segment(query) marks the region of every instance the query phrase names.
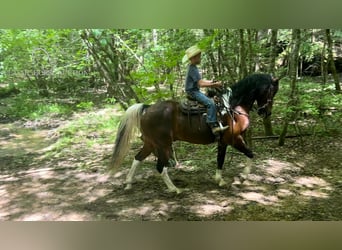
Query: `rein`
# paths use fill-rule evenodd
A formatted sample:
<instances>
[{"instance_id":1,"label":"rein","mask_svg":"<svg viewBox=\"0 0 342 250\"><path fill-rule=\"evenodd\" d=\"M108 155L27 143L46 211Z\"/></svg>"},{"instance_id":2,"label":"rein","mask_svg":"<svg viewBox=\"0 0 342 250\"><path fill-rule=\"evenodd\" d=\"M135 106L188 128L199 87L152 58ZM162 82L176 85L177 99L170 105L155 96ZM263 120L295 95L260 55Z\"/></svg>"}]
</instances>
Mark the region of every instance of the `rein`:
<instances>
[{"instance_id":1,"label":"rein","mask_svg":"<svg viewBox=\"0 0 342 250\"><path fill-rule=\"evenodd\" d=\"M240 115L243 115L249 118L249 114L238 111L234 109L231 109L233 113Z\"/></svg>"},{"instance_id":2,"label":"rein","mask_svg":"<svg viewBox=\"0 0 342 250\"><path fill-rule=\"evenodd\" d=\"M225 94L221 94L221 98L223 102L223 110L230 115L230 116L233 121L233 114L243 115L249 118L249 114L242 112L238 111L231 107L230 102L230 101L232 97L232 89L228 87L227 89L226 87L226 96ZM264 109L268 104L268 103L263 106L265 106Z\"/></svg>"}]
</instances>

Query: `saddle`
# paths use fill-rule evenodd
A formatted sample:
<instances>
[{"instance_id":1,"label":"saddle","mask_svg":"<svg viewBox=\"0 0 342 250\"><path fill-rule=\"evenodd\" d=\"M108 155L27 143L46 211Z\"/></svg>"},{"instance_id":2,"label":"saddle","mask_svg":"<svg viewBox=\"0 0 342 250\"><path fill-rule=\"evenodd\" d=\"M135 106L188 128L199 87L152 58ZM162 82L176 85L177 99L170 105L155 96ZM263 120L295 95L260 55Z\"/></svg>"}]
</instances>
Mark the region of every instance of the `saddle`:
<instances>
[{"instance_id":1,"label":"saddle","mask_svg":"<svg viewBox=\"0 0 342 250\"><path fill-rule=\"evenodd\" d=\"M230 109L230 99L232 95L232 91L229 87L219 91L212 89L208 89L206 95L214 101L216 107L216 111L219 113L224 109ZM191 115L201 115L207 112L207 108L189 95L185 96L187 98L180 101L180 106L181 110L184 114ZM222 97L225 96L225 98Z\"/></svg>"},{"instance_id":2,"label":"saddle","mask_svg":"<svg viewBox=\"0 0 342 250\"><path fill-rule=\"evenodd\" d=\"M181 110L184 114L191 115L197 115L202 114L207 112L207 108L203 105L191 97L191 96L187 95L186 98L186 99L181 100L180 104Z\"/></svg>"}]
</instances>

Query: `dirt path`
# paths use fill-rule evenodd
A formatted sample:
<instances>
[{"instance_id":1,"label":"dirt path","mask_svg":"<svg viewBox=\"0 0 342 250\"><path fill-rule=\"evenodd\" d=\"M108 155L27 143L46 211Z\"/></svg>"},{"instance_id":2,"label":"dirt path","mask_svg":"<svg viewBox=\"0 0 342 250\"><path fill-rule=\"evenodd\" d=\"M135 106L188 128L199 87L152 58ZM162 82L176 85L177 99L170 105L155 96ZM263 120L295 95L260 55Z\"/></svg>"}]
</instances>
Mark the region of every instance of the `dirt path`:
<instances>
[{"instance_id":1,"label":"dirt path","mask_svg":"<svg viewBox=\"0 0 342 250\"><path fill-rule=\"evenodd\" d=\"M315 137L288 140L285 147L278 148L275 141L256 142L254 150L257 156L252 171L247 180L236 191L230 187L219 188L213 180L215 169L215 153L214 146L210 146L213 152L208 155L208 146L195 146L183 143L175 143L180 150L178 154L183 166L179 169L171 169L169 173L175 184L185 191L179 195L167 193L164 183L154 169L155 157L150 157L138 172L136 180L131 191L125 191L123 183L135 150L140 145L134 145L122 168L113 176L109 176L104 170L112 149L112 143L102 143L95 151L84 144L75 144L78 148L77 155L65 148L65 154L49 155L48 153L57 141L56 129L69 121L58 121L54 127L48 126L35 129L27 122L19 122L0 124L0 220L125 220L338 220L342 219L342 200L341 141L339 136ZM224 176L230 184L240 173L245 163L244 157L234 152L233 162L225 164Z\"/></svg>"}]
</instances>

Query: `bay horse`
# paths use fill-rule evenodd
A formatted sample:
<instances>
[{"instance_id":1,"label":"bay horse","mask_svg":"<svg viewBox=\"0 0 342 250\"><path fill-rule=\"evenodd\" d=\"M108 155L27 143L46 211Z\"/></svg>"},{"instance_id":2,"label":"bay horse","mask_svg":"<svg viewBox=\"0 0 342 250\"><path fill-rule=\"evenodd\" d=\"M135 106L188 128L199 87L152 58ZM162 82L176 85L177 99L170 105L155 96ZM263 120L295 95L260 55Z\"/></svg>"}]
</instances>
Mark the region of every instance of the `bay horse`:
<instances>
[{"instance_id":1,"label":"bay horse","mask_svg":"<svg viewBox=\"0 0 342 250\"><path fill-rule=\"evenodd\" d=\"M210 144L218 141L217 162L217 167L215 179L221 187L226 184L222 177L222 172L227 146L230 145L250 158L253 158L253 153L247 146L243 138L243 134L249 125L249 113L252 109L255 101L257 102L257 113L261 116L266 117L270 115L274 97L278 90L279 80L267 74L252 74L231 86L232 94L228 101L228 92L222 93L222 98L225 108L221 114L220 113L223 126L229 125L229 128L221 133L219 139L212 133L203 116L199 119L198 115L189 116L181 112L180 103L172 100L162 101L156 103L152 105L138 104L134 104L127 109L120 123L117 134L109 170L114 171L118 168L129 150L129 145L133 135L134 128L140 129L143 145L139 152L136 154L126 179L126 189L131 189L133 178L137 168L146 157L153 153L157 156L157 163L156 167L168 189L172 192L180 193L180 191L173 183L168 174L167 167L171 165L170 160L172 157L172 142L178 140L196 144Z\"/></svg>"}]
</instances>

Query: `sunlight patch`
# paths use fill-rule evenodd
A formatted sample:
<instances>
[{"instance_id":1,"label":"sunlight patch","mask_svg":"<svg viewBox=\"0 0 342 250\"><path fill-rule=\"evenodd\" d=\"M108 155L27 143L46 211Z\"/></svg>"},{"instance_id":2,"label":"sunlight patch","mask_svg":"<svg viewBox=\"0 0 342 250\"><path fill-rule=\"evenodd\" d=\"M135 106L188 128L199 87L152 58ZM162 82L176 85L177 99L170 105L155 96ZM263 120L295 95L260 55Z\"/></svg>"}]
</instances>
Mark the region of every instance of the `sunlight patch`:
<instances>
[{"instance_id":1,"label":"sunlight patch","mask_svg":"<svg viewBox=\"0 0 342 250\"><path fill-rule=\"evenodd\" d=\"M138 208L136 207L134 207L121 210L118 214L129 218L129 220L135 220L138 215L140 218L144 216L149 216L152 212L154 209L154 207L150 205L144 205Z\"/></svg>"},{"instance_id":2,"label":"sunlight patch","mask_svg":"<svg viewBox=\"0 0 342 250\"><path fill-rule=\"evenodd\" d=\"M203 217L213 215L218 213L227 212L231 211L233 208L228 206L223 207L218 205L212 204L203 204L201 205L195 205L190 207L190 211L193 213L195 213L199 216Z\"/></svg>"},{"instance_id":3,"label":"sunlight patch","mask_svg":"<svg viewBox=\"0 0 342 250\"><path fill-rule=\"evenodd\" d=\"M324 188L328 190L332 190L329 184L324 180L320 178L316 177L297 177L295 181L295 186L297 186L309 188L315 188L319 187Z\"/></svg>"},{"instance_id":4,"label":"sunlight patch","mask_svg":"<svg viewBox=\"0 0 342 250\"><path fill-rule=\"evenodd\" d=\"M61 214L61 212L49 212L45 213L43 212L39 212L41 213L36 213L28 215L26 215L18 219L18 220L23 221L80 221L91 220L90 216L86 214L78 213L73 212L68 214Z\"/></svg>"},{"instance_id":5,"label":"sunlight patch","mask_svg":"<svg viewBox=\"0 0 342 250\"><path fill-rule=\"evenodd\" d=\"M328 194L325 193L318 190L304 190L306 191L302 191L301 194L304 196L310 197L321 198L328 198Z\"/></svg>"},{"instance_id":6,"label":"sunlight patch","mask_svg":"<svg viewBox=\"0 0 342 250\"><path fill-rule=\"evenodd\" d=\"M254 192L249 192L245 193L240 193L239 196L240 196L246 200L251 201L252 201L265 205L273 205L279 201L277 197L278 196L272 196L274 195L268 196L264 195L260 193Z\"/></svg>"},{"instance_id":7,"label":"sunlight patch","mask_svg":"<svg viewBox=\"0 0 342 250\"><path fill-rule=\"evenodd\" d=\"M281 198L284 198L290 196L295 194L289 190L285 189L279 189L277 193L277 196Z\"/></svg>"},{"instance_id":8,"label":"sunlight patch","mask_svg":"<svg viewBox=\"0 0 342 250\"><path fill-rule=\"evenodd\" d=\"M271 175L274 176L278 176L283 172L289 170L291 170L296 167L292 164L288 162L279 161L277 160L270 159L265 161L267 165L265 167L265 171Z\"/></svg>"}]
</instances>

